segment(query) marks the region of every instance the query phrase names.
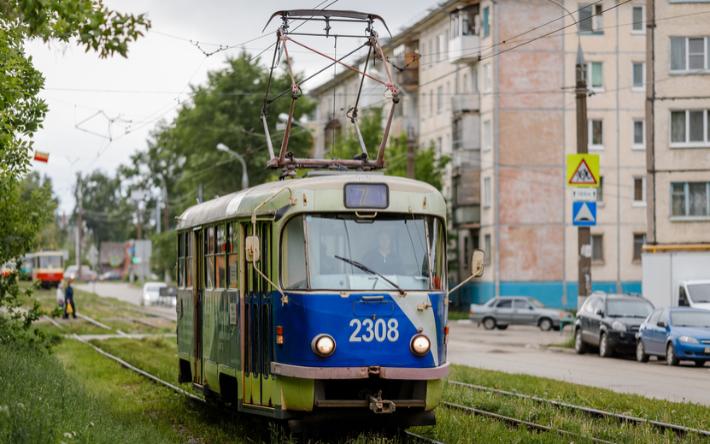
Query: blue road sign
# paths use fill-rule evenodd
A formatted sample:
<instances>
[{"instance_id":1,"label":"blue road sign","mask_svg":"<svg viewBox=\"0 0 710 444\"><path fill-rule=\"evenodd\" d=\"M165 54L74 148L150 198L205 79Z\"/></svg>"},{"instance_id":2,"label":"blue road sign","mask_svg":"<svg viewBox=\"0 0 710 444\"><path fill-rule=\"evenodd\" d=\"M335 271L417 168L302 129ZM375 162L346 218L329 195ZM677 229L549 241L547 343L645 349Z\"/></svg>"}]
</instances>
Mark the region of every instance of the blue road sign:
<instances>
[{"instance_id":1,"label":"blue road sign","mask_svg":"<svg viewBox=\"0 0 710 444\"><path fill-rule=\"evenodd\" d=\"M574 226L595 226L597 217L597 202L581 201L572 201L572 220Z\"/></svg>"}]
</instances>

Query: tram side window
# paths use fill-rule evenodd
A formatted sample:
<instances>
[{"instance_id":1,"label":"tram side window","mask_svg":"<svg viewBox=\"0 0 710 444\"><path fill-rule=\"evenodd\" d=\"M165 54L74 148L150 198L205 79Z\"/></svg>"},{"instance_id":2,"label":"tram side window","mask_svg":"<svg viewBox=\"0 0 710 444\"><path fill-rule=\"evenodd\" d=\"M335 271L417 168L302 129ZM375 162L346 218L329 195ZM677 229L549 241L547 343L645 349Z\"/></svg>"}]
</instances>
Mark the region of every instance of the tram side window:
<instances>
[{"instance_id":1,"label":"tram side window","mask_svg":"<svg viewBox=\"0 0 710 444\"><path fill-rule=\"evenodd\" d=\"M215 266L214 262L215 246L214 227L205 228L203 239L204 237L204 287L210 289L214 287L214 270Z\"/></svg>"},{"instance_id":2,"label":"tram side window","mask_svg":"<svg viewBox=\"0 0 710 444\"><path fill-rule=\"evenodd\" d=\"M185 237L184 233L179 233L178 236L178 287L185 287L184 275L185 271Z\"/></svg>"},{"instance_id":3,"label":"tram side window","mask_svg":"<svg viewBox=\"0 0 710 444\"><path fill-rule=\"evenodd\" d=\"M227 224L227 242L228 264L228 280L229 278L228 287L231 288L238 288L238 239L239 229L238 224L234 223Z\"/></svg>"},{"instance_id":4,"label":"tram side window","mask_svg":"<svg viewBox=\"0 0 710 444\"><path fill-rule=\"evenodd\" d=\"M226 273L226 246L225 225L221 224L216 227L216 248L215 257L216 275L215 288L227 288Z\"/></svg>"},{"instance_id":5,"label":"tram side window","mask_svg":"<svg viewBox=\"0 0 710 444\"><path fill-rule=\"evenodd\" d=\"M193 278L192 255L192 251L191 232L184 233L185 237L185 283L186 287L191 287L193 283Z\"/></svg>"},{"instance_id":6,"label":"tram side window","mask_svg":"<svg viewBox=\"0 0 710 444\"><path fill-rule=\"evenodd\" d=\"M294 289L303 289L308 288L307 283L305 259L305 242L303 217L299 216L288 222L282 241L283 248L286 250L282 252L282 278L285 288Z\"/></svg>"}]
</instances>

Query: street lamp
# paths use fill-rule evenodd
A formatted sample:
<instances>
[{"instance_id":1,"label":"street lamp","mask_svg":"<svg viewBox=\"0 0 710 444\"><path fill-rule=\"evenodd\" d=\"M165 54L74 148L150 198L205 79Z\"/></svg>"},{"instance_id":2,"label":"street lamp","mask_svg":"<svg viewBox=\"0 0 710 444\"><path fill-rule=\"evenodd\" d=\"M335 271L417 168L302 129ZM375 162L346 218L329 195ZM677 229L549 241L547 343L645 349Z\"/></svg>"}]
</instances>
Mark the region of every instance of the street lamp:
<instances>
[{"instance_id":1,"label":"street lamp","mask_svg":"<svg viewBox=\"0 0 710 444\"><path fill-rule=\"evenodd\" d=\"M247 166L245 161L242 155L229 149L226 145L222 143L218 143L215 148L220 151L225 152L231 155L239 160L242 166L242 170L241 189L245 189L249 187L249 180L247 170Z\"/></svg>"}]
</instances>

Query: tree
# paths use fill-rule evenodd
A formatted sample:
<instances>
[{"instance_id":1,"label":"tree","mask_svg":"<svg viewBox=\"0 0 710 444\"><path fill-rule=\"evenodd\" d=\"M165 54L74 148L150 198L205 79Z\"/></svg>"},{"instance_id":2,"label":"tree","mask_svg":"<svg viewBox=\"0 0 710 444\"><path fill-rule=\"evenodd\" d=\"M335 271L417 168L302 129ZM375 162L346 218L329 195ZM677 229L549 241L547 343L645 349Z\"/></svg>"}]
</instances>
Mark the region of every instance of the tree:
<instances>
[{"instance_id":1,"label":"tree","mask_svg":"<svg viewBox=\"0 0 710 444\"><path fill-rule=\"evenodd\" d=\"M75 219L78 211L78 204L80 200L83 207L83 215L82 219L87 228L93 234L94 242L98 248L102 241L123 241L127 239L132 231L132 224L134 208L122 194L121 178L117 176L111 177L97 170L84 177L77 177L76 189L77 203L74 214Z\"/></svg>"},{"instance_id":2,"label":"tree","mask_svg":"<svg viewBox=\"0 0 710 444\"><path fill-rule=\"evenodd\" d=\"M0 205L0 232L2 236L0 243L0 264L25 253L31 246L44 219L54 213L43 206L52 198L44 189L38 188L23 197L20 182L29 169L32 137L40 126L48 108L38 94L45 83L41 73L33 67L31 59L25 54L24 40L34 38L64 41L75 40L87 50L94 50L103 58L117 53L126 57L128 45L150 27L150 22L142 15L123 14L108 9L98 0L0 0ZM0 340L15 336L8 334L16 328L27 330L37 315L36 309L20 313L18 318L3 319L0 323ZM15 275L6 278L0 276L0 307L13 307L18 303L20 291Z\"/></svg>"},{"instance_id":3,"label":"tree","mask_svg":"<svg viewBox=\"0 0 710 444\"><path fill-rule=\"evenodd\" d=\"M415 150L415 179L426 182L440 190L442 186L441 178L444 174L446 166L451 159L447 156L438 156L433 146L425 148L419 148ZM362 136L370 157L374 158L381 142L383 133L382 124L382 108L372 108L361 111L361 116L358 122ZM390 135L385 153L385 173L394 176L406 177L406 171L408 143L407 134L403 133L395 137ZM348 132L337 140L333 149L330 153L332 157L345 158L352 158L361 152L360 144L354 132Z\"/></svg>"}]
</instances>

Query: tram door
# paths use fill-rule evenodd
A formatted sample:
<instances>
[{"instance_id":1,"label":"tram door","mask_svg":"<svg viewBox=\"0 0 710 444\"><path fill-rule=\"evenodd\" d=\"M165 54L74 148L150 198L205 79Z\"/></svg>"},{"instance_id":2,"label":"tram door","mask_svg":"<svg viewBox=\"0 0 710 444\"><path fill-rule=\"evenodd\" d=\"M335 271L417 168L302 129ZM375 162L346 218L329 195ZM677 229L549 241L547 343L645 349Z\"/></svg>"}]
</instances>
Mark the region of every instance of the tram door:
<instances>
[{"instance_id":1,"label":"tram door","mask_svg":"<svg viewBox=\"0 0 710 444\"><path fill-rule=\"evenodd\" d=\"M193 378L193 383L203 385L203 350L202 331L204 288L204 240L203 242L204 231L200 229L193 231L192 250L194 253L193 267L194 272L193 289L193 346L194 356L193 363L194 367L192 372Z\"/></svg>"},{"instance_id":2,"label":"tram door","mask_svg":"<svg viewBox=\"0 0 710 444\"><path fill-rule=\"evenodd\" d=\"M270 366L273 354L272 345L272 322L271 291L273 290L268 282L255 268L256 267L273 281L271 262L271 223L256 223L256 233L260 240L260 260L255 264L247 263L246 275L244 340L244 403L253 405L272 406L272 383L270 375ZM254 227L250 224L244 224L244 233L252 234Z\"/></svg>"}]
</instances>

